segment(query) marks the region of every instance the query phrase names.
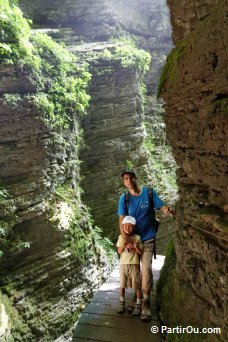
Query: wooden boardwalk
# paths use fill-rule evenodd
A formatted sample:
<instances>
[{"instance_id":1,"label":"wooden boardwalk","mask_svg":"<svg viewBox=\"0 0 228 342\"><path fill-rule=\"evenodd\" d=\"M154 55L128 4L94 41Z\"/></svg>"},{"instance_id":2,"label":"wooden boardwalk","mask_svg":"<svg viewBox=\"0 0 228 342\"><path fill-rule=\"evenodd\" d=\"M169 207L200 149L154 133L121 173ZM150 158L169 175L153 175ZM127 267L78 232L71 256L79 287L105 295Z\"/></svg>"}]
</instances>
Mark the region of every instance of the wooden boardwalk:
<instances>
[{"instance_id":1,"label":"wooden boardwalk","mask_svg":"<svg viewBox=\"0 0 228 342\"><path fill-rule=\"evenodd\" d=\"M154 285L151 299L152 321L148 322L142 322L140 317L134 317L126 311L124 314L118 314L117 310L119 302L119 272L118 265L113 271L108 279L98 290L90 302L85 308L80 317L73 334L73 342L126 342L150 342L161 342L161 335L158 333L151 333L151 327L157 327L158 332L160 325L158 318L156 303L156 284L159 278L160 270L164 261L164 257L158 255L156 260L153 260L153 267ZM132 289L127 289L126 294L126 305L130 304L132 297Z\"/></svg>"}]
</instances>

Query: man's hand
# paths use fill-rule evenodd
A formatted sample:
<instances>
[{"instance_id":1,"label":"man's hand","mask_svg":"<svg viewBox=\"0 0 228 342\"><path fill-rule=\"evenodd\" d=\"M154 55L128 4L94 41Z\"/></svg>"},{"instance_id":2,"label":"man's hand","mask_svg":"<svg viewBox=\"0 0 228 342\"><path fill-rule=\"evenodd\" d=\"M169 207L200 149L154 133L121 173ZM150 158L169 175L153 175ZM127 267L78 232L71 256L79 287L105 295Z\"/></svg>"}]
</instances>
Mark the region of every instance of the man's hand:
<instances>
[{"instance_id":1,"label":"man's hand","mask_svg":"<svg viewBox=\"0 0 228 342\"><path fill-rule=\"evenodd\" d=\"M134 252L135 251L135 247L133 242L131 241L129 241L126 246L126 249L127 247L130 251Z\"/></svg>"},{"instance_id":2,"label":"man's hand","mask_svg":"<svg viewBox=\"0 0 228 342\"><path fill-rule=\"evenodd\" d=\"M175 217L176 215L176 213L174 209L168 207L167 211L167 215L170 215Z\"/></svg>"},{"instance_id":3,"label":"man's hand","mask_svg":"<svg viewBox=\"0 0 228 342\"><path fill-rule=\"evenodd\" d=\"M163 214L173 216L175 217L176 215L176 213L174 209L172 209L165 205L165 206L162 207L161 210Z\"/></svg>"}]
</instances>

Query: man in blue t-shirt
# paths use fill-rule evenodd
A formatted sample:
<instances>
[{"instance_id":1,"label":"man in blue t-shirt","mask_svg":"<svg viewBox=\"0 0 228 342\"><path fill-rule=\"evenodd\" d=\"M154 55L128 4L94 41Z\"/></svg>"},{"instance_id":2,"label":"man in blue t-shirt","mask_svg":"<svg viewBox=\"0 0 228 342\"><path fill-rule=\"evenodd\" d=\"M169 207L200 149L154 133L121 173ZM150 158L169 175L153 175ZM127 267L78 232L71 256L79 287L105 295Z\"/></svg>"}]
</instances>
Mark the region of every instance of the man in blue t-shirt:
<instances>
[{"instance_id":1,"label":"man in blue t-shirt","mask_svg":"<svg viewBox=\"0 0 228 342\"><path fill-rule=\"evenodd\" d=\"M156 234L154 224L154 213L151 207L150 201L148 197L148 188L144 186L140 189L136 180L137 179L135 171L132 169L125 169L122 174L124 186L129 190L128 201L128 206L126 203L125 193L120 196L118 207L119 225L121 234L125 236L122 225L123 218L128 215L133 216L136 220L136 226L135 233L140 236L143 244L143 253L141 258L142 270L142 283L143 299L141 319L145 321L151 320L150 301L150 292L153 284L152 267L152 259L154 252L154 239ZM154 209L158 210L159 208L165 215L175 215L175 212L168 207L159 197L153 188L153 195ZM134 310L130 305L129 310Z\"/></svg>"}]
</instances>

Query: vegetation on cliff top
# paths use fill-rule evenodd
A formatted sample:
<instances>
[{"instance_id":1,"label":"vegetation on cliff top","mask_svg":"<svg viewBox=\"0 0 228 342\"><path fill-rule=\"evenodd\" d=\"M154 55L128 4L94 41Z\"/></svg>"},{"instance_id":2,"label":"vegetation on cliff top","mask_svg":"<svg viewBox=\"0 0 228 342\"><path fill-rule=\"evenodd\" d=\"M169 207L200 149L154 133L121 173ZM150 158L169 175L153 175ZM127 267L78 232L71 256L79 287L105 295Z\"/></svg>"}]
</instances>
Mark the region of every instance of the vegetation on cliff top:
<instances>
[{"instance_id":1,"label":"vegetation on cliff top","mask_svg":"<svg viewBox=\"0 0 228 342\"><path fill-rule=\"evenodd\" d=\"M34 94L22 96L6 94L5 101L9 104L15 103L16 100L23 98L23 100L32 103L38 110L42 119L46 125L53 127L61 127L68 128L75 114L84 114L90 98L86 91L90 79L90 75L87 70L87 64L78 63L76 56L67 51L65 47L55 42L45 34L39 33L33 33L29 26L30 22L24 18L22 13L19 8L15 5L6 1L1 6L3 11L0 16L0 22L1 26L0 33L1 38L0 49L0 54L3 64L13 65L16 66L18 72L22 74L26 71L34 84L36 91Z\"/></svg>"},{"instance_id":2,"label":"vegetation on cliff top","mask_svg":"<svg viewBox=\"0 0 228 342\"><path fill-rule=\"evenodd\" d=\"M114 58L121 58L121 63L123 67L129 67L134 66L138 67L141 72L145 72L149 70L149 66L151 61L151 56L149 53L142 49L137 48L135 43L133 40L124 38L120 39L114 39L113 42L117 42L119 44L115 47Z\"/></svg>"},{"instance_id":3,"label":"vegetation on cliff top","mask_svg":"<svg viewBox=\"0 0 228 342\"><path fill-rule=\"evenodd\" d=\"M106 48L100 52L96 53L97 54L92 53L92 59L95 60L103 59L115 62L116 61L120 61L121 65L125 68L134 67L138 69L142 72L145 72L149 70L149 66L151 61L151 56L149 53L142 49L137 48L136 43L131 39L121 38L110 39L110 43L114 43L110 48Z\"/></svg>"}]
</instances>

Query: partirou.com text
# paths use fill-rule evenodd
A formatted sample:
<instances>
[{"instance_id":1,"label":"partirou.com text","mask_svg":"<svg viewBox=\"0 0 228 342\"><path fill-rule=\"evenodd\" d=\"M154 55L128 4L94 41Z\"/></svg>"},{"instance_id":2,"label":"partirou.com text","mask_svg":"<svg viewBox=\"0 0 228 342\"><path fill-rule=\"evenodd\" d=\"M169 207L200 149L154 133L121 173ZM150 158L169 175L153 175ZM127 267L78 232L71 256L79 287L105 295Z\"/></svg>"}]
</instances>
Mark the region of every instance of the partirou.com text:
<instances>
[{"instance_id":1,"label":"partirou.com text","mask_svg":"<svg viewBox=\"0 0 228 342\"><path fill-rule=\"evenodd\" d=\"M158 333L160 331L161 334L175 334L173 333L180 334L186 333L189 334L221 334L222 332L221 328L217 327L208 327L202 328L190 326L182 327L184 326L169 327L165 326L161 326L159 330L159 328L156 326L152 326L151 328L151 332L154 333Z\"/></svg>"}]
</instances>

